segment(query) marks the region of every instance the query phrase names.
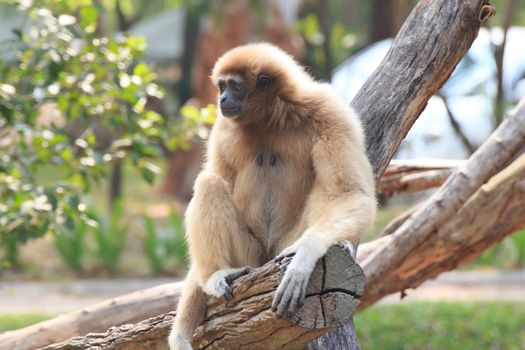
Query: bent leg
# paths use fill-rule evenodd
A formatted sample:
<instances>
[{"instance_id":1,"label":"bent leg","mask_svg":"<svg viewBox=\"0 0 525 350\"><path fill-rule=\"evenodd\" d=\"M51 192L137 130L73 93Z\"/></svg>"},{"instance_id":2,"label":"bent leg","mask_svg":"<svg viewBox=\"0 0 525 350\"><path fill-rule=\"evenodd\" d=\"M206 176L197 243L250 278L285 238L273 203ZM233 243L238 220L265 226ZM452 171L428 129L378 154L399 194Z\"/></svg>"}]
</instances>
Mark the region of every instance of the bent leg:
<instances>
[{"instance_id":1,"label":"bent leg","mask_svg":"<svg viewBox=\"0 0 525 350\"><path fill-rule=\"evenodd\" d=\"M206 287L213 274L216 278L216 283L210 283L217 285L217 278L222 275L222 280L231 273L238 272L237 268L248 266L254 267L260 265L262 256L264 251L263 246L246 228L238 214L230 194L229 185L220 176L210 173L201 173L195 183L195 193L186 213L186 220L187 236L192 264L195 268L200 285L207 291L212 289ZM219 270L227 270L216 274Z\"/></svg>"}]
</instances>

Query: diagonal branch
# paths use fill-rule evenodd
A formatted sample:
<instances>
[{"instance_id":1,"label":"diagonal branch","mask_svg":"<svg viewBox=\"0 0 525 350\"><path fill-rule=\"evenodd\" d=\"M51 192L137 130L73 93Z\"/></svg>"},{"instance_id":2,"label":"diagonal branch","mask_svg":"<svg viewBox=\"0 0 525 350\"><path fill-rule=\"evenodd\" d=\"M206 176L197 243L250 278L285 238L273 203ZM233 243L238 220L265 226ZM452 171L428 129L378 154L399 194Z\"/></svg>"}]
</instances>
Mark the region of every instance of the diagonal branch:
<instances>
[{"instance_id":1,"label":"diagonal branch","mask_svg":"<svg viewBox=\"0 0 525 350\"><path fill-rule=\"evenodd\" d=\"M362 264L367 274L367 293L373 293L384 287L386 278L392 271L393 267L402 265L404 261L410 257L409 253L414 251L432 234L449 219L454 216L463 205L481 186L506 165L525 143L525 98L523 98L518 105L491 136L447 181L439 190L392 234L386 237L383 244L365 259Z\"/></svg>"},{"instance_id":2,"label":"diagonal branch","mask_svg":"<svg viewBox=\"0 0 525 350\"><path fill-rule=\"evenodd\" d=\"M411 288L415 288L428 279L436 277L440 272L452 270L465 263L481 255L483 251L503 238L525 226L525 206L523 202L525 195L525 154L522 154L517 160L478 189L452 218L440 226L414 249L398 248L398 253L405 258L399 265L391 264L387 257L377 257L381 262L389 265L389 271L382 278L380 283L372 283L368 285L360 307L364 308L385 296L391 293ZM370 250L377 252L381 250L381 246L393 244L389 235L371 242L363 244L358 255L358 261L370 259ZM403 237L405 242L413 240L411 235L404 233ZM372 271L364 269L367 275Z\"/></svg>"}]
</instances>

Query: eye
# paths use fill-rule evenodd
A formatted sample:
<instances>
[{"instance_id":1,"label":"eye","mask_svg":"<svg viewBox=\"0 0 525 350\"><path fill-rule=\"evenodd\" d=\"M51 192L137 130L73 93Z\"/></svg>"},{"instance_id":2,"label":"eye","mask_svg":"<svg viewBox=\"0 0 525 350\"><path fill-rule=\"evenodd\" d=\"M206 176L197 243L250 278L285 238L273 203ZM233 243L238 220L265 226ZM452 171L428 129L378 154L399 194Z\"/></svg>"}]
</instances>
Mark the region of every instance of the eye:
<instances>
[{"instance_id":1,"label":"eye","mask_svg":"<svg viewBox=\"0 0 525 350\"><path fill-rule=\"evenodd\" d=\"M224 81L219 81L218 86L220 93L222 93L225 89L226 85Z\"/></svg>"},{"instance_id":2,"label":"eye","mask_svg":"<svg viewBox=\"0 0 525 350\"><path fill-rule=\"evenodd\" d=\"M262 89L268 86L272 83L273 80L271 76L263 74L260 74L257 78L256 84L256 88L258 89Z\"/></svg>"},{"instance_id":3,"label":"eye","mask_svg":"<svg viewBox=\"0 0 525 350\"><path fill-rule=\"evenodd\" d=\"M238 81L234 80L231 80L230 82L230 86L236 91L240 91L241 89L241 85Z\"/></svg>"}]
</instances>

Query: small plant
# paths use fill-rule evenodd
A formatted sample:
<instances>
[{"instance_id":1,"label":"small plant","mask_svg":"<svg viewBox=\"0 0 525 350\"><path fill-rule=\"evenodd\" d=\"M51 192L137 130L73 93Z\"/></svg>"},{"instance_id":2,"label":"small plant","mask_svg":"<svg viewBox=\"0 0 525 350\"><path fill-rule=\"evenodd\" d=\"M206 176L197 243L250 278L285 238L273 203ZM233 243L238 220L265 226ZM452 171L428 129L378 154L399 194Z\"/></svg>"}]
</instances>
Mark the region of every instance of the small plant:
<instances>
[{"instance_id":1,"label":"small plant","mask_svg":"<svg viewBox=\"0 0 525 350\"><path fill-rule=\"evenodd\" d=\"M168 251L170 255L174 257L177 263L184 266L187 264L188 253L187 252L187 244L185 238L185 231L184 224L182 218L175 212L171 214L169 221L171 230L170 235L171 239L166 242Z\"/></svg>"},{"instance_id":2,"label":"small plant","mask_svg":"<svg viewBox=\"0 0 525 350\"><path fill-rule=\"evenodd\" d=\"M156 229L154 221L149 217L144 217L144 223L146 234L143 241L145 252L149 262L150 268L153 274L158 275L164 272L168 253L165 245L161 244L159 234Z\"/></svg>"},{"instance_id":3,"label":"small plant","mask_svg":"<svg viewBox=\"0 0 525 350\"><path fill-rule=\"evenodd\" d=\"M19 254L19 248L21 243L18 239L18 237L14 235L9 235L11 236L3 237L0 243L3 249L4 253L3 259L0 260L0 272L3 268L14 269L20 269L21 265Z\"/></svg>"},{"instance_id":4,"label":"small plant","mask_svg":"<svg viewBox=\"0 0 525 350\"><path fill-rule=\"evenodd\" d=\"M95 228L94 233L97 257L103 265L110 273L114 274L118 268L118 264L126 243L126 239L128 228L129 227L122 222L123 214L123 204L122 199L118 199L114 204L109 218L105 217L98 220L98 227Z\"/></svg>"},{"instance_id":5,"label":"small plant","mask_svg":"<svg viewBox=\"0 0 525 350\"><path fill-rule=\"evenodd\" d=\"M149 262L150 268L153 274L157 275L166 271L166 266L169 261L173 260L176 265L186 265L187 248L184 236L184 226L180 217L176 213L172 213L169 220L169 227L157 229L152 218L144 217L144 225L146 233L143 242L145 252Z\"/></svg>"},{"instance_id":6,"label":"small plant","mask_svg":"<svg viewBox=\"0 0 525 350\"><path fill-rule=\"evenodd\" d=\"M80 221L71 227L65 226L61 226L56 232L54 242L56 248L63 262L74 271L81 272L83 268L83 261L85 254L85 238L88 227L89 226L82 221Z\"/></svg>"}]
</instances>

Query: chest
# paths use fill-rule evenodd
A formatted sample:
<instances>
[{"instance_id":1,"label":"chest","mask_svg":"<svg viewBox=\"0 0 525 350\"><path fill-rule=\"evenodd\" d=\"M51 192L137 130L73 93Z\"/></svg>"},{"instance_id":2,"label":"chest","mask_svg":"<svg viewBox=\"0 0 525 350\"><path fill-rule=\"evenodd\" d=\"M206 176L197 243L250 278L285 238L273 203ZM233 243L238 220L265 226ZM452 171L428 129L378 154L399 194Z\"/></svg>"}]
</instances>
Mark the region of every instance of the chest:
<instances>
[{"instance_id":1,"label":"chest","mask_svg":"<svg viewBox=\"0 0 525 350\"><path fill-rule=\"evenodd\" d=\"M237 209L252 232L259 235L267 237L270 243L291 230L299 219L315 178L311 156L312 139L307 132L301 133L285 133L269 135L253 135L235 140L230 139L230 143L223 148L223 152L230 151L233 156L229 158L229 165L234 169L235 175L232 187L232 195Z\"/></svg>"}]
</instances>

